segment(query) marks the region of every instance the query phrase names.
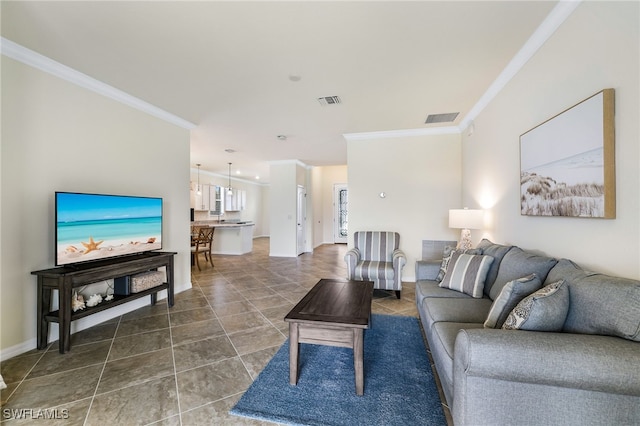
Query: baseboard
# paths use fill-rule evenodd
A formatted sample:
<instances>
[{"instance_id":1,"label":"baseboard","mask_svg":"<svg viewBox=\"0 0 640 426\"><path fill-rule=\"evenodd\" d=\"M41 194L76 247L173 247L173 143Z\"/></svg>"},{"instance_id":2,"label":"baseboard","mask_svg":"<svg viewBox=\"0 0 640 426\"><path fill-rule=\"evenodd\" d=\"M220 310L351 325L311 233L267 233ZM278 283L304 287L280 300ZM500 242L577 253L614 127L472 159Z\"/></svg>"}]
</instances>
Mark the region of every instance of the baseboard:
<instances>
[{"instance_id":1,"label":"baseboard","mask_svg":"<svg viewBox=\"0 0 640 426\"><path fill-rule=\"evenodd\" d=\"M130 312L150 304L150 298L143 297L103 311L94 314L90 316L73 321L71 325L71 334L73 334ZM11 347L0 350L0 360L4 361L37 348L37 338L35 337ZM59 339L59 331L57 323L51 323L48 341L53 342ZM193 283L189 282L181 285L174 286L174 294L178 294L191 288ZM157 300L162 300L167 298L167 291L163 290L158 293Z\"/></svg>"}]
</instances>

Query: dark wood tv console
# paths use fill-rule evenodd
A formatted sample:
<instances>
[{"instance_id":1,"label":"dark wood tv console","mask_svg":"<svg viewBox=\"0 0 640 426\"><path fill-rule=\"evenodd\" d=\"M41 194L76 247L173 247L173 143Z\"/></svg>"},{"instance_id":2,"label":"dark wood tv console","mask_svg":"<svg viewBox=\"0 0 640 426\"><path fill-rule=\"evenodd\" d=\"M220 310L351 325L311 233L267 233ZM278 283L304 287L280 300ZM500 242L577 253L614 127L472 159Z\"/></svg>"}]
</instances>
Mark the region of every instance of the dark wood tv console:
<instances>
[{"instance_id":1,"label":"dark wood tv console","mask_svg":"<svg viewBox=\"0 0 640 426\"><path fill-rule=\"evenodd\" d=\"M167 293L168 306L172 307L174 303L174 271L173 264L175 252L149 252L130 256L116 258L71 266L66 266L30 272L37 277L37 349L44 349L48 343L49 322L57 322L59 326L59 353L64 353L71 348L70 330L71 322L90 315L142 297L150 295L152 306L157 300L157 292L166 289ZM162 284L143 291L125 296L115 296L111 301L104 301L96 306L73 312L71 306L74 288L81 287L89 284L120 277L129 276L152 270L156 270L161 267L166 267L166 282ZM58 290L58 311L50 311L53 290Z\"/></svg>"}]
</instances>

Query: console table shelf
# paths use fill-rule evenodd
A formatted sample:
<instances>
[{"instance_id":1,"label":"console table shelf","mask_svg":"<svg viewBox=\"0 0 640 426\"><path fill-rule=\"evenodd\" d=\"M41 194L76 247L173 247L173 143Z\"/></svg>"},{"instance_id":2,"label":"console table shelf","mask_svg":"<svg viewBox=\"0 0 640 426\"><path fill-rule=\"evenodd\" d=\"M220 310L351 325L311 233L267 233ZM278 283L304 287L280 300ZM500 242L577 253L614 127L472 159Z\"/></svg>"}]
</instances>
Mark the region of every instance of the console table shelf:
<instances>
[{"instance_id":1,"label":"console table shelf","mask_svg":"<svg viewBox=\"0 0 640 426\"><path fill-rule=\"evenodd\" d=\"M168 307L172 307L174 303L174 272L173 263L175 252L150 252L128 257L117 258L77 265L49 269L31 272L37 276L37 306L38 310L37 329L37 349L44 349L48 343L49 325L53 321L59 324L59 352L64 353L71 349L70 328L72 321L85 317L142 297L150 296L152 306L157 300L157 292L167 290ZM157 269L165 266L166 272L166 282L157 286L135 293L127 295L114 295L114 299L102 302L98 305L73 312L71 306L73 289L79 287L98 282L125 276L129 276ZM51 311L52 294L54 290L58 290L58 310Z\"/></svg>"},{"instance_id":2,"label":"console table shelf","mask_svg":"<svg viewBox=\"0 0 640 426\"><path fill-rule=\"evenodd\" d=\"M113 299L109 301L104 301L93 307L86 307L82 310L79 310L71 313L71 321L79 319L107 309L117 306L142 297L150 295L154 296L157 292L168 288L168 284L165 283L158 286L127 296L114 295ZM59 322L59 310L55 310L45 315L46 319L50 322Z\"/></svg>"}]
</instances>

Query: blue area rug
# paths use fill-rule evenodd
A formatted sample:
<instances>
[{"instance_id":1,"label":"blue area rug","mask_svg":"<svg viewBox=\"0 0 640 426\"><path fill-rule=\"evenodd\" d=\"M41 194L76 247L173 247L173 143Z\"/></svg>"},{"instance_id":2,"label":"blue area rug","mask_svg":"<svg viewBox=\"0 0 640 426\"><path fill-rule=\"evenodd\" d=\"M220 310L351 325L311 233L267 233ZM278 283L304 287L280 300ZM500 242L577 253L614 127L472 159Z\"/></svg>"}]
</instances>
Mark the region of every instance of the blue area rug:
<instances>
[{"instance_id":1,"label":"blue area rug","mask_svg":"<svg viewBox=\"0 0 640 426\"><path fill-rule=\"evenodd\" d=\"M364 395L356 397L352 349L305 344L300 344L298 385L289 385L289 350L287 340L230 412L234 415L292 425L386 425L447 425L431 369L417 318L382 315L373 315L371 328L364 332Z\"/></svg>"}]
</instances>

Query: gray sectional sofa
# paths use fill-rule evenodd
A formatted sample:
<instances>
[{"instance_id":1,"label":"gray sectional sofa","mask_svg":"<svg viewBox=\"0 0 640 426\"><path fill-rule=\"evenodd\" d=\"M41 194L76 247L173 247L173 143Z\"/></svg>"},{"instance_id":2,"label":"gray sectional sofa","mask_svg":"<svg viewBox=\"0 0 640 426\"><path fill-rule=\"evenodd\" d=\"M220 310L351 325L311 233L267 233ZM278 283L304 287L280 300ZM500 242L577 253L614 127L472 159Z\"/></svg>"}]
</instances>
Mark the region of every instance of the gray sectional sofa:
<instances>
[{"instance_id":1,"label":"gray sectional sofa","mask_svg":"<svg viewBox=\"0 0 640 426\"><path fill-rule=\"evenodd\" d=\"M455 425L640 425L640 282L586 271L567 259L556 259L523 250L518 247L501 245L483 239L474 252L462 253L455 251L448 257L449 265L443 265L443 248L437 257L416 262L416 304L432 356ZM480 297L471 297L474 288L485 274ZM438 253L438 242L430 242L431 253ZM460 275L466 280L464 285L460 284Z\"/></svg>"}]
</instances>

